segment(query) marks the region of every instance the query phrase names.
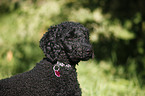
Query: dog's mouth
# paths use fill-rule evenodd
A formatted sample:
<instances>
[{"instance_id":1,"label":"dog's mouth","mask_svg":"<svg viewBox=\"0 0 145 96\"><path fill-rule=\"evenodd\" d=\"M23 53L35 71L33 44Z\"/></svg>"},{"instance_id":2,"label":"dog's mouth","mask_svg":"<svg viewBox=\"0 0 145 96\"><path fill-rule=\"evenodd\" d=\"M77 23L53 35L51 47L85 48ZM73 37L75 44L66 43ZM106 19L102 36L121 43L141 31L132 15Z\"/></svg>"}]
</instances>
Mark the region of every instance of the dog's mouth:
<instances>
[{"instance_id":1,"label":"dog's mouth","mask_svg":"<svg viewBox=\"0 0 145 96\"><path fill-rule=\"evenodd\" d=\"M86 50L84 53L86 54L83 54L81 60L85 61L90 59L93 58L94 58L93 50L92 49L90 50Z\"/></svg>"}]
</instances>

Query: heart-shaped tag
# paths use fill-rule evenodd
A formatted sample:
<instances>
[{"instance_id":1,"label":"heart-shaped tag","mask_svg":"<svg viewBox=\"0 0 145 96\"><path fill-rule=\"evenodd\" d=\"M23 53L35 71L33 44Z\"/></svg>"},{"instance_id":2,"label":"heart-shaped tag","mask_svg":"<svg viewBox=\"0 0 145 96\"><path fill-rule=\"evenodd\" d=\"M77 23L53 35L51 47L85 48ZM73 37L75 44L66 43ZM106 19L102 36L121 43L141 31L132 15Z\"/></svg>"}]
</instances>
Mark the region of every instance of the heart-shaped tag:
<instances>
[{"instance_id":1,"label":"heart-shaped tag","mask_svg":"<svg viewBox=\"0 0 145 96\"><path fill-rule=\"evenodd\" d=\"M55 71L55 75L58 77L60 77L60 72L56 70Z\"/></svg>"},{"instance_id":2,"label":"heart-shaped tag","mask_svg":"<svg viewBox=\"0 0 145 96\"><path fill-rule=\"evenodd\" d=\"M62 63L61 64L58 60L57 65L56 63L53 67L54 72L57 77L60 77L60 71L59 71L61 67L65 67L70 68L72 66L68 64L66 65Z\"/></svg>"}]
</instances>

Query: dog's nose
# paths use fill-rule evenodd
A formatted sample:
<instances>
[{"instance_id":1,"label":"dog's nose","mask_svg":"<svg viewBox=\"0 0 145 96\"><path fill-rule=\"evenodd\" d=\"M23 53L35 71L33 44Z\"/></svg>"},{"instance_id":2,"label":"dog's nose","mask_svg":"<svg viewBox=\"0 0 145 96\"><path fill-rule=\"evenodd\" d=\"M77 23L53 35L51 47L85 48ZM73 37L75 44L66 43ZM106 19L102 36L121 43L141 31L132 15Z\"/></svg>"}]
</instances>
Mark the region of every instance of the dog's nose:
<instances>
[{"instance_id":1,"label":"dog's nose","mask_svg":"<svg viewBox=\"0 0 145 96\"><path fill-rule=\"evenodd\" d=\"M86 51L88 52L92 52L92 46L93 45L89 44L84 45L86 46Z\"/></svg>"},{"instance_id":2,"label":"dog's nose","mask_svg":"<svg viewBox=\"0 0 145 96\"><path fill-rule=\"evenodd\" d=\"M88 54L90 58L94 58L94 53L93 49L91 45L88 45L85 50Z\"/></svg>"},{"instance_id":3,"label":"dog's nose","mask_svg":"<svg viewBox=\"0 0 145 96\"><path fill-rule=\"evenodd\" d=\"M92 52L92 47L89 47L85 50L88 52Z\"/></svg>"}]
</instances>

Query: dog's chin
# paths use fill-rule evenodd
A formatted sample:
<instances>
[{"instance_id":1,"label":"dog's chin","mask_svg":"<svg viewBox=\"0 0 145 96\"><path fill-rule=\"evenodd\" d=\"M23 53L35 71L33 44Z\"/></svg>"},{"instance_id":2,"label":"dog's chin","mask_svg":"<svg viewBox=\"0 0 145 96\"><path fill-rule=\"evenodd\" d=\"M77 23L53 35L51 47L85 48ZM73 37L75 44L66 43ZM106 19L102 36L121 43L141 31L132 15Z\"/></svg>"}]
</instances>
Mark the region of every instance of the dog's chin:
<instances>
[{"instance_id":1,"label":"dog's chin","mask_svg":"<svg viewBox=\"0 0 145 96\"><path fill-rule=\"evenodd\" d=\"M86 61L90 59L89 57L85 58L82 58L81 61Z\"/></svg>"},{"instance_id":2,"label":"dog's chin","mask_svg":"<svg viewBox=\"0 0 145 96\"><path fill-rule=\"evenodd\" d=\"M92 53L93 54L88 54L80 59L83 61L86 61L90 59L93 59L94 58L94 54Z\"/></svg>"},{"instance_id":3,"label":"dog's chin","mask_svg":"<svg viewBox=\"0 0 145 96\"><path fill-rule=\"evenodd\" d=\"M78 56L76 56L73 58L72 56L71 61L79 63L77 62L82 61L86 61L92 58L93 54L91 54L86 56L82 57L84 56L76 58Z\"/></svg>"},{"instance_id":4,"label":"dog's chin","mask_svg":"<svg viewBox=\"0 0 145 96\"><path fill-rule=\"evenodd\" d=\"M86 61L92 58L89 56L87 57L79 59L82 61Z\"/></svg>"}]
</instances>

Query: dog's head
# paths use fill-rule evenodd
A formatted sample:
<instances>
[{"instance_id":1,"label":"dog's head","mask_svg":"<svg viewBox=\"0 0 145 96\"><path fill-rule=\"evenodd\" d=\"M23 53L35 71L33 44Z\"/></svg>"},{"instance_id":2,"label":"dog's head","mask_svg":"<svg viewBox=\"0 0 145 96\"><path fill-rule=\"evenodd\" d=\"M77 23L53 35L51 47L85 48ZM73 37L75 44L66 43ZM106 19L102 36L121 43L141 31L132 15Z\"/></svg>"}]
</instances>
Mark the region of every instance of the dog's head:
<instances>
[{"instance_id":1,"label":"dog's head","mask_svg":"<svg viewBox=\"0 0 145 96\"><path fill-rule=\"evenodd\" d=\"M87 60L92 57L93 52L92 51L92 47L89 41L89 34L88 29L84 27L84 26L79 23L69 22L63 22L63 23L53 26L48 29L48 32L46 32L40 41L40 47L43 51L46 57L52 61L59 61L63 63L77 64L80 60Z\"/></svg>"}]
</instances>

